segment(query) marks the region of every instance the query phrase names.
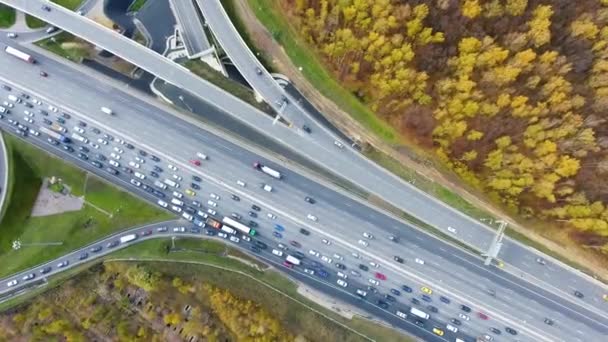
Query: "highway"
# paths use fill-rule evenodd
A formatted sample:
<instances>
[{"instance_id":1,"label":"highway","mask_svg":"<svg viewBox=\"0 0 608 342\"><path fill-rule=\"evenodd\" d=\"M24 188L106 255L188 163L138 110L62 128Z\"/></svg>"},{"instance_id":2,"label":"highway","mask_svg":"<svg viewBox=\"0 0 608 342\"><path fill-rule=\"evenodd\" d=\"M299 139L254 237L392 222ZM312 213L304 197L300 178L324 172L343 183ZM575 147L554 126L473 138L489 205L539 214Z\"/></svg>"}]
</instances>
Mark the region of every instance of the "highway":
<instances>
[{"instance_id":1,"label":"highway","mask_svg":"<svg viewBox=\"0 0 608 342\"><path fill-rule=\"evenodd\" d=\"M344 255L356 250L369 260L379 260L390 281L381 287L385 290L390 286L400 287L390 282L411 284L414 289L429 284L437 292L446 287L445 295L491 314L508 310L511 317L513 311L528 315L536 321L527 324L546 329L542 322L543 316L559 316L560 334L565 326L579 327L590 336L596 328L602 333L603 326L592 322L604 320L578 307L566 308L570 304L499 270L482 268L479 260L380 213L279 166L285 175L285 181L276 181L250 167L255 160L273 164L237 145L202 131L190 123L177 120L144 102L135 99L115 88L103 85L92 78L72 69L38 56L39 66L31 66L2 53L0 75L9 79L17 79L39 94L52 94L55 106L73 113L85 113L89 123L116 137L141 142L140 147L159 156L164 161L171 160L184 174L180 176L187 180L195 173L202 177L205 187L204 197L210 190L222 196L221 209L231 193L239 195L242 201L231 204L227 214L236 206L241 215L246 216L247 206L243 207L246 198L287 221L284 226L297 237L297 227L304 227L335 242L328 252L318 236L312 248L330 256L335 253L334 248L344 248ZM377 236L368 249L357 246L356 236L367 230ZM203 163L202 170L188 163L199 150L211 156ZM482 284L495 287L496 298L480 293L471 298L471 289L484 291ZM400 250L399 254L409 262L402 266L390 261L394 255L391 250ZM53 70L49 77L50 82L41 82L37 73L38 68ZM471 323L477 333L488 329L487 323L480 320ZM116 116L109 117L98 109L104 104L115 110ZM307 222L305 218L307 211L319 216L319 223ZM385 238L390 233L399 235L402 242L396 245ZM259 188L262 182L273 185L275 189L271 194ZM302 199L306 194L314 197L318 202L312 207ZM263 217L259 219L261 227L272 227L272 223ZM416 255L427 262L423 267L413 262ZM235 183L238 178L249 185L239 189ZM514 298L522 295L528 298L515 301L522 306L512 304ZM534 293L519 291L518 286L531 289ZM356 260L350 260L349 268L357 268ZM145 122L145 129L133 130ZM585 314L579 315L571 312L578 309ZM62 92L53 91L61 83ZM456 313L448 310L450 317ZM199 201L204 204L206 197ZM285 239L292 238L286 233Z\"/></svg>"},{"instance_id":2,"label":"highway","mask_svg":"<svg viewBox=\"0 0 608 342\"><path fill-rule=\"evenodd\" d=\"M355 151L347 147L341 150L334 145L332 136L311 121L312 134L307 134L300 129L288 129L280 125L273 125L269 119L248 105L202 80L165 58L89 20L51 4L52 10L48 12L41 10L41 1L0 0L4 3L15 6L97 44L169 82L200 96L227 113L272 137L277 141L298 151L329 170L348 179L421 220L481 251L486 251L493 237L493 232L477 221L461 214L414 188L363 158ZM509 272L522 276L564 296L572 304L583 303L596 312L606 313L606 306L601 297L607 291L604 285L548 258L547 265L541 265L529 262L543 255L508 238L503 241L504 246L499 256L507 265ZM583 299L572 298L573 289L577 289L586 295ZM287 111L298 108L296 104L286 106ZM226 30L226 34L235 29L230 25ZM456 234L449 232L448 227L455 228ZM544 266L551 266L551 272L547 272ZM278 107L275 102L270 101L271 105ZM210 26L215 26L207 17ZM223 46L229 52L230 46Z\"/></svg>"},{"instance_id":3,"label":"highway","mask_svg":"<svg viewBox=\"0 0 608 342\"><path fill-rule=\"evenodd\" d=\"M206 51L212 48L208 40L196 7L192 0L169 0L169 4L179 26L180 33L188 56L192 58L199 56Z\"/></svg>"}]
</instances>

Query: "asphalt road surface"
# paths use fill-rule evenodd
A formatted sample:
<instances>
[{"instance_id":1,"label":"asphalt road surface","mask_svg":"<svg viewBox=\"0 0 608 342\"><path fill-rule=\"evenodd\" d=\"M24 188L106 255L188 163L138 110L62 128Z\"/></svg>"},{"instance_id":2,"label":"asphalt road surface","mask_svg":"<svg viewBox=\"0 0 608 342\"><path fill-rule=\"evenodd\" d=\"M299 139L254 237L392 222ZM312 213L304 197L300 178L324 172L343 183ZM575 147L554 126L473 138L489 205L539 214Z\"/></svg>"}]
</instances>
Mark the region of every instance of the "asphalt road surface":
<instances>
[{"instance_id":1,"label":"asphalt road surface","mask_svg":"<svg viewBox=\"0 0 608 342\"><path fill-rule=\"evenodd\" d=\"M202 54L204 51L209 50L211 46L208 40L196 7L195 6L192 0L169 0L170 5L179 26L182 39L187 51L188 56L194 56Z\"/></svg>"},{"instance_id":2,"label":"asphalt road surface","mask_svg":"<svg viewBox=\"0 0 608 342\"><path fill-rule=\"evenodd\" d=\"M101 86L86 75L39 57L40 64L32 66L3 54L0 75L18 80L45 97L43 108L52 96L54 106L74 114L85 113L89 129L93 126L103 129L100 135L88 131L90 143L97 144L106 157L112 153L121 154L122 163L135 160L135 154L103 137L105 133L134 142L141 142L137 147L161 157L163 171L183 178L181 192L187 187L193 173L203 178L204 190L197 190L200 202L206 205L211 191L221 197L217 202L223 216L235 211L246 217L248 206L254 203L286 220L284 239L294 239L299 234L297 227L308 227L316 237L307 244L301 242L305 254L309 247L330 258L335 253L342 254L347 269L357 269L359 262L368 263L373 260L381 264L387 278L379 288L384 293L408 283L416 290L425 285L436 290L447 288L443 294L489 313L494 318L491 322L473 319L470 325L475 334L485 332L491 324L498 324L505 309L505 318L530 316L533 321L527 323L515 322L511 325L517 330L518 324L525 324L524 329L551 330L542 324L543 316L563 314L559 321L562 327L579 328L589 336L597 330L602 331L603 326L593 322L595 314L573 314L568 303L529 284L497 270L479 267L480 261L396 221L286 169L282 169L285 175L284 181L277 181L251 168L251 161L263 159L250 152L184 122L174 119L155 108L109 86ZM209 161L203 161L202 171L187 162L195 156L198 150L209 155ZM365 248L357 244L364 231L371 232L377 237ZM53 70L49 77L52 82L41 82L37 72L38 68ZM457 306L452 304L451 308L438 312L437 317L456 317ZM260 227L272 230L273 223L266 216L258 219ZM230 193L237 194L242 200L228 205L228 211L223 210ZM488 284L495 289L496 296L484 295L481 284ZM104 105L112 108L117 116L109 117L97 109ZM400 235L402 243L396 244L386 239L389 233ZM319 217L319 223L307 222L305 217L309 211ZM406 265L398 265L390 260L399 253L406 261ZM149 161L138 166L151 179ZM274 186L272 194L260 189L261 182ZM312 205L302 200L306 194L314 197L318 203ZM344 257L357 250L363 261ZM180 169L175 173L168 170L168 159ZM236 186L236 179L244 180L249 186L243 188ZM415 262L416 256L426 262L423 266ZM98 143L97 139L108 140L108 146ZM518 286L530 288L534 293L520 290ZM477 292L474 299L468 295L473 289ZM333 244L327 245L322 242L323 236ZM62 93L53 91L61 83ZM124 179L121 184L129 186L130 179ZM121 149L122 153L115 152L114 147ZM272 236L267 230L262 236ZM213 206L204 209L220 210ZM65 125L69 130L74 123ZM137 131L132 127L143 127ZM525 297L514 301L517 296ZM486 310L486 304L492 305Z\"/></svg>"}]
</instances>

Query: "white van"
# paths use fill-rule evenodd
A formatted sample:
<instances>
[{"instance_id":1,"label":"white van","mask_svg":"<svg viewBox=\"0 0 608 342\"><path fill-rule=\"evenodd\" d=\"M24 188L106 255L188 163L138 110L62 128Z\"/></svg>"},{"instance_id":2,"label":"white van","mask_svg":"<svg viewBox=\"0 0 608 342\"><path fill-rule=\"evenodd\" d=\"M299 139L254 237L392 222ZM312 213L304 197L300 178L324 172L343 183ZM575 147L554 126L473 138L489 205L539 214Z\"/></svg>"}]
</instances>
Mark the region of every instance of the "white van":
<instances>
[{"instance_id":1,"label":"white van","mask_svg":"<svg viewBox=\"0 0 608 342\"><path fill-rule=\"evenodd\" d=\"M179 206L183 206L184 204L184 202L176 198L172 198L171 200L171 204L172 203Z\"/></svg>"},{"instance_id":2,"label":"white van","mask_svg":"<svg viewBox=\"0 0 608 342\"><path fill-rule=\"evenodd\" d=\"M164 182L165 184L175 188L179 188L179 184L169 179L165 179Z\"/></svg>"}]
</instances>

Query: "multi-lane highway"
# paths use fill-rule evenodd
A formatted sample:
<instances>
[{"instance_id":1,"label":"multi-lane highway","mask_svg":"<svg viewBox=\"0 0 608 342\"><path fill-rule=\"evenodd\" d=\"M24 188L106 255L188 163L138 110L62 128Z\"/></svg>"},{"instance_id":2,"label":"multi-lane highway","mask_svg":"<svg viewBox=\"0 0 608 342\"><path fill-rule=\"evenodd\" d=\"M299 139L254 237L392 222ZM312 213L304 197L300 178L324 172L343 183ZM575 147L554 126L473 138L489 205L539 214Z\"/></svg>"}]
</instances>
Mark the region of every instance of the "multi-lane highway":
<instances>
[{"instance_id":1,"label":"multi-lane highway","mask_svg":"<svg viewBox=\"0 0 608 342\"><path fill-rule=\"evenodd\" d=\"M481 251L486 251L493 237L493 232L479 222L461 214L414 188L363 158L355 151L347 147L339 150L334 145L334 137L312 119L308 123L313 131L309 135L301 129L287 129L281 125L272 125L268 119L246 104L193 75L174 63L103 27L52 4L50 12L41 9L42 1L0 0L5 3L15 6L97 44L162 78L205 99L225 112L271 136L277 141L296 150L330 170L341 175L407 212ZM579 303L583 302L595 310L606 312L605 304L601 298L606 291L603 285L561 264L552 262L542 265L531 261L539 257L539 253L509 239L505 239L499 256L514 274L521 274L563 295L570 296L575 288L586 295L581 299L568 299ZM237 65L235 55L231 51L243 47L236 39L221 39L223 35L230 35L234 28L226 23L224 11L219 11L219 17L207 17L208 24L215 27L216 34ZM238 66L251 84L255 74L259 76L256 61L246 70ZM278 102L271 94L262 94L277 109L282 106L282 92L273 94L280 97ZM293 102L284 108L285 112L300 111L300 107ZM263 70L261 82L272 82ZM220 31L216 30L219 23L211 23L212 18L219 21ZM254 83L254 87L260 93L262 88ZM272 92L277 91L275 86L269 88ZM297 116L289 117L297 123ZM247 56L245 49L240 53Z\"/></svg>"},{"instance_id":2,"label":"multi-lane highway","mask_svg":"<svg viewBox=\"0 0 608 342\"><path fill-rule=\"evenodd\" d=\"M320 184L311 181L281 166L276 166L285 174L284 181L277 181L251 168L252 161L269 162L229 141L201 130L193 123L177 120L152 106L70 68L36 55L40 63L34 67L2 53L0 75L26 86L36 93L45 95L43 108L49 103L73 114L83 113L91 143L97 144L106 157L112 153L121 154L122 164L143 157L102 136L106 134L138 144L137 148L159 156L166 176L170 173L182 178L182 190L192 182L192 176L201 177L203 190L194 189L203 207L212 192L220 196L217 206L208 208L225 215L235 212L246 218L253 202L264 209L257 220L263 237L271 237L274 221L262 214L272 212L286 229L280 241L293 239L300 242L303 254L312 249L330 258L336 253L343 255L348 270L357 270L359 263L378 262L388 279L377 288L384 294L405 284L414 289L413 296L418 297L424 284L452 300L452 305L432 316L446 320L457 317L458 307L455 302L466 304L491 315L490 322L475 318L461 330L481 334L494 325L510 326L519 331L521 339L530 330L531 340L543 340L537 334L542 330L546 340L579 339L577 329L589 336L605 333L605 319L499 270L482 268L479 260L398 222ZM198 151L210 156L200 167L189 164L189 160L196 157ZM143 183L150 184L152 162L139 163L147 178ZM363 238L363 232L370 232L376 236L366 248L357 241ZM48 80L41 80L37 73L39 69L52 70ZM109 116L98 110L102 105L112 108L117 115ZM545 326L543 320L549 316L560 324L553 327ZM312 233L309 237L301 236L297 227L307 227ZM261 189L261 183L271 184L275 191L268 193ZM399 236L402 240L398 243L387 240L389 233ZM313 222L306 219L308 213L318 216L320 222ZM406 262L402 265L391 259L397 254ZM304 202L305 195L317 199L315 204ZM167 169L169 161L178 168L176 173ZM364 273L363 282L374 277L373 273ZM236 194L242 201L230 200L230 194ZM247 183L247 187L237 186L237 179ZM353 251L361 255L361 261L352 257ZM126 179L119 184L133 187ZM76 121L72 119L67 128L72 128ZM329 245L322 243L323 238L333 243ZM416 263L416 258L424 260L424 264ZM91 127L102 130L97 135ZM109 141L107 146L97 139ZM62 92L55 92L59 84ZM119 153L113 149L118 148L124 152ZM21 121L20 113L15 118ZM38 124L42 118L36 117Z\"/></svg>"}]
</instances>

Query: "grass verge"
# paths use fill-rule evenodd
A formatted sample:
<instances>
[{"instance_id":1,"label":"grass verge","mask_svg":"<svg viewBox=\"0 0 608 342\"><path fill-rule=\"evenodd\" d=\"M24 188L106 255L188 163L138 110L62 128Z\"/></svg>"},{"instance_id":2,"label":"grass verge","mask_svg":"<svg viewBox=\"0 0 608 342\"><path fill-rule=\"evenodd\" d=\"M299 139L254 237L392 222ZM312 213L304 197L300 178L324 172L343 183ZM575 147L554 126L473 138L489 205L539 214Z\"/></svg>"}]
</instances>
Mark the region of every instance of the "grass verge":
<instances>
[{"instance_id":1,"label":"grass verge","mask_svg":"<svg viewBox=\"0 0 608 342\"><path fill-rule=\"evenodd\" d=\"M135 12L139 10L144 6L147 1L148 0L135 0L129 7L127 11L130 12Z\"/></svg>"},{"instance_id":2,"label":"grass verge","mask_svg":"<svg viewBox=\"0 0 608 342\"><path fill-rule=\"evenodd\" d=\"M51 0L52 2L57 4L70 10L74 10L78 8L83 2L83 0Z\"/></svg>"},{"instance_id":3,"label":"grass verge","mask_svg":"<svg viewBox=\"0 0 608 342\"><path fill-rule=\"evenodd\" d=\"M36 29L44 27L48 25L46 22L28 14L26 14L26 23L28 27L32 29Z\"/></svg>"},{"instance_id":4,"label":"grass verge","mask_svg":"<svg viewBox=\"0 0 608 342\"><path fill-rule=\"evenodd\" d=\"M9 6L4 4L0 4L0 28L8 28L14 25L14 24L16 20L16 13L15 9Z\"/></svg>"},{"instance_id":5,"label":"grass verge","mask_svg":"<svg viewBox=\"0 0 608 342\"><path fill-rule=\"evenodd\" d=\"M11 136L6 135L5 139L8 149L12 150L15 177L5 216L0 225L0 262L3 266L0 270L0 277L5 276L54 258L122 229L150 222L170 219L170 215L106 183L100 179L47 154L42 151ZM31 217L30 214L44 177L58 177L71 189L71 193L76 196L84 196L85 204L80 210L39 217ZM22 248L18 250L12 250L12 240L21 240ZM61 242L61 245L46 245L51 242Z\"/></svg>"},{"instance_id":6,"label":"grass verge","mask_svg":"<svg viewBox=\"0 0 608 342\"><path fill-rule=\"evenodd\" d=\"M37 45L43 48L67 59L80 63L85 58L90 57L93 46L81 40L68 32L64 31L54 36L35 43Z\"/></svg>"}]
</instances>

